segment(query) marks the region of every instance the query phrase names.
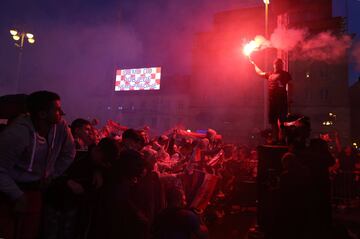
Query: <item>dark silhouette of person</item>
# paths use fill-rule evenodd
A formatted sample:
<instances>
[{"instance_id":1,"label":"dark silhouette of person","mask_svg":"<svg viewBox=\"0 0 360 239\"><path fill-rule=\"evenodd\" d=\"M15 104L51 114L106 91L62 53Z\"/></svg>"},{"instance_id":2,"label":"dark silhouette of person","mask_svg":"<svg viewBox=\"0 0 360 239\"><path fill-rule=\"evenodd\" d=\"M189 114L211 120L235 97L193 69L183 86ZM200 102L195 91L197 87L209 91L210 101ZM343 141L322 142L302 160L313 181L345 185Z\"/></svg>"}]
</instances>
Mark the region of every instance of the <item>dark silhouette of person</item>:
<instances>
[{"instance_id":1,"label":"dark silhouette of person","mask_svg":"<svg viewBox=\"0 0 360 239\"><path fill-rule=\"evenodd\" d=\"M252 61L250 62L254 65L256 73L267 80L268 82L268 120L272 128L273 136L276 137L275 139L279 140L278 119L282 122L284 121L288 113L289 102L290 94L290 83L292 79L291 75L286 71L284 69L284 63L282 59L276 59L273 64L273 72L264 72Z\"/></svg>"},{"instance_id":2,"label":"dark silhouette of person","mask_svg":"<svg viewBox=\"0 0 360 239\"><path fill-rule=\"evenodd\" d=\"M152 235L154 239L187 239L194 238L205 239L209 237L207 227L203 223L200 218L194 211L189 209L185 207L186 203L185 194L181 188L174 187L166 191L166 198L168 206L157 215L153 224L153 235Z\"/></svg>"},{"instance_id":3,"label":"dark silhouette of person","mask_svg":"<svg viewBox=\"0 0 360 239\"><path fill-rule=\"evenodd\" d=\"M59 95L53 92L45 91L38 91L31 94L27 97L27 107L29 114L20 115L0 133L0 237L9 238L38 238L43 202L42 198L44 190L52 180L61 176L73 161L75 154L75 146L73 138L67 124L62 118L64 114L61 107L61 101Z\"/></svg>"},{"instance_id":4,"label":"dark silhouette of person","mask_svg":"<svg viewBox=\"0 0 360 239\"><path fill-rule=\"evenodd\" d=\"M332 223L331 201L330 194L330 181L328 168L334 164L334 159L329 151L327 143L320 139L309 139L310 132L311 128L309 119L306 117L302 117L292 122L285 122L285 131L289 145L289 152L285 154L282 160L283 166L283 172L280 179L280 189L281 193L280 197L282 201L281 220L283 230L279 231L280 238L327 238L331 237Z\"/></svg>"},{"instance_id":5,"label":"dark silhouette of person","mask_svg":"<svg viewBox=\"0 0 360 239\"><path fill-rule=\"evenodd\" d=\"M138 151L131 149L125 149L121 151L119 156L114 156L105 160L110 160L110 164L103 163L110 166L104 172L104 184L100 190L98 203L93 220L91 232L88 237L94 239L106 238L110 239L120 238L139 239L148 237L148 229L149 223L145 213L136 205L131 196L131 190L143 176L145 171L146 165L145 159ZM103 143L108 144L106 148L112 147L116 149L115 140L110 139Z\"/></svg>"}]
</instances>

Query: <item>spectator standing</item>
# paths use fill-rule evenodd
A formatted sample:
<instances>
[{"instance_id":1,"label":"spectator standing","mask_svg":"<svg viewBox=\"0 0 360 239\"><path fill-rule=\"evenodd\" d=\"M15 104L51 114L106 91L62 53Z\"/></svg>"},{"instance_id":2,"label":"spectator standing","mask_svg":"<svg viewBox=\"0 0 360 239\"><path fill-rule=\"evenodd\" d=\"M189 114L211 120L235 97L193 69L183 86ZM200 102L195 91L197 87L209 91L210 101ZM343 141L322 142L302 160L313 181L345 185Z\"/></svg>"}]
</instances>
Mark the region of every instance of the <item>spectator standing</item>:
<instances>
[{"instance_id":1,"label":"spectator standing","mask_svg":"<svg viewBox=\"0 0 360 239\"><path fill-rule=\"evenodd\" d=\"M27 100L29 115L23 115L14 120L0 135L0 236L8 239L17 238L38 238L42 208L42 194L44 189L49 183L53 179L63 174L72 162L75 155L74 141L69 128L66 123L62 118L64 114L61 108L61 104L60 97L55 93L47 91L40 91L30 94Z\"/></svg>"}]
</instances>

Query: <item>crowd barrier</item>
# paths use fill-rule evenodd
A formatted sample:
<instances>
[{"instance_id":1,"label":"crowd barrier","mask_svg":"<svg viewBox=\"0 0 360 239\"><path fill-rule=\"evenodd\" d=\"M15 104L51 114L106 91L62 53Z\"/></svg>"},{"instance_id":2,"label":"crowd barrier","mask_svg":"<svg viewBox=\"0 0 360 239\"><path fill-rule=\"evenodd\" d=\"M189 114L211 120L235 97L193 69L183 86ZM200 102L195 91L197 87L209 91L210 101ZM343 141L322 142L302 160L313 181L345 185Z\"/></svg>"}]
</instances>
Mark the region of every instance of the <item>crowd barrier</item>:
<instances>
[{"instance_id":1,"label":"crowd barrier","mask_svg":"<svg viewBox=\"0 0 360 239\"><path fill-rule=\"evenodd\" d=\"M332 199L334 203L348 203L355 199L359 198L360 180L360 171L341 171L343 172L339 172L332 176L331 184L332 194Z\"/></svg>"}]
</instances>

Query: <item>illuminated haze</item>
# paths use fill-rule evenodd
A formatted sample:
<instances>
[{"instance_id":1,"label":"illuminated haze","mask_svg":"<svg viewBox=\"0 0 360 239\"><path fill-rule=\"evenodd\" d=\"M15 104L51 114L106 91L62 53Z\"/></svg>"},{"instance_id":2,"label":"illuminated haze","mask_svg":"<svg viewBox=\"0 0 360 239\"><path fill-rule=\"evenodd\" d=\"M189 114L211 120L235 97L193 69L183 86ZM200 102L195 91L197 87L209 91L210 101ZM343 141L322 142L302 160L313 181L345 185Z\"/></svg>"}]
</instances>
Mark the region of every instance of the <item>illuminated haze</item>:
<instances>
[{"instance_id":1,"label":"illuminated haze","mask_svg":"<svg viewBox=\"0 0 360 239\"><path fill-rule=\"evenodd\" d=\"M194 33L211 29L213 13L221 11L260 3L256 0L240 1L230 0L222 1L198 0L200 1L186 0L181 1L167 0L148 1L144 0L118 1L84 0L62 1L58 0L16 1L4 0L2 4L0 19L1 24L0 49L0 95L14 93L18 52L9 34L8 30L13 27L34 33L36 41L33 46L25 45L22 64L22 75L20 91L27 93L42 89L54 90L61 95L65 110L70 117L77 116L83 116L87 113L82 109L89 97L100 96L107 96L113 93L113 85L115 77L115 71L116 67L127 68L158 66L163 66L164 76L179 74L190 74L191 68L191 52Z\"/></svg>"},{"instance_id":2,"label":"illuminated haze","mask_svg":"<svg viewBox=\"0 0 360 239\"><path fill-rule=\"evenodd\" d=\"M341 61L346 54L347 50L352 46L352 41L350 36L346 35L337 36L329 32L323 32L310 37L306 29L284 29L276 28L271 36L269 41L257 35L256 39L263 39L262 46L260 49L271 47L287 51L291 51L292 57L293 59L308 60L321 61L329 63L335 63ZM357 54L353 55L357 57Z\"/></svg>"},{"instance_id":3,"label":"illuminated haze","mask_svg":"<svg viewBox=\"0 0 360 239\"><path fill-rule=\"evenodd\" d=\"M83 117L89 113L83 107L90 97L107 97L112 94L116 68L131 68L157 66L162 66L164 79L171 74L191 74L191 61L194 33L211 30L213 19L213 13L263 3L259 0L249 0L245 1L233 0L214 1L210 0L185 0L181 1L169 0L130 0L124 1L106 0L77 0L67 1L57 0L17 1L3 0L0 15L0 95L14 93L18 52L8 32L9 28L14 27L27 30L35 34L36 44L30 47L26 45L24 51L22 69L21 91L27 93L41 89L46 89L58 92L62 97L65 110L70 118L76 116ZM311 39L307 39L305 30L292 29L285 32L280 30L275 31L270 40L274 46L281 46L288 49L306 50L307 54L298 54L306 57L327 59L330 61L343 53L349 46L349 41L348 37L338 38L326 33ZM360 47L355 47L353 56L359 63ZM331 47L320 45L324 39L332 41ZM322 55L317 53L325 47L330 54Z\"/></svg>"}]
</instances>

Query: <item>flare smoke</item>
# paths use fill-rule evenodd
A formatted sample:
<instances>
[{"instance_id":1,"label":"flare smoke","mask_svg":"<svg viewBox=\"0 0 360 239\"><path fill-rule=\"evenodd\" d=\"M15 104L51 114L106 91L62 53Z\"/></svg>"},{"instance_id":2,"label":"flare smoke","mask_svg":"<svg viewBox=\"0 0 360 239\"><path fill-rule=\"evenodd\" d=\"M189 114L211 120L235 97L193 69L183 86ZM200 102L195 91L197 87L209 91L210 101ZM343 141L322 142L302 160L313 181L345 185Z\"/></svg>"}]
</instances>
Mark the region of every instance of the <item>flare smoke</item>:
<instances>
[{"instance_id":1,"label":"flare smoke","mask_svg":"<svg viewBox=\"0 0 360 239\"><path fill-rule=\"evenodd\" d=\"M265 48L272 47L279 49L277 50L291 51L293 59L304 60L312 60L328 62L329 63L338 61L346 55L347 49L351 47L352 42L350 36L346 35L337 36L329 32L323 32L311 37L305 29L286 29L276 28L269 40L267 40L259 35L254 39L262 39L261 43L256 50L260 50ZM360 56L359 52L356 56Z\"/></svg>"}]
</instances>

